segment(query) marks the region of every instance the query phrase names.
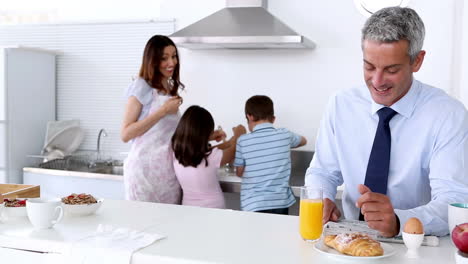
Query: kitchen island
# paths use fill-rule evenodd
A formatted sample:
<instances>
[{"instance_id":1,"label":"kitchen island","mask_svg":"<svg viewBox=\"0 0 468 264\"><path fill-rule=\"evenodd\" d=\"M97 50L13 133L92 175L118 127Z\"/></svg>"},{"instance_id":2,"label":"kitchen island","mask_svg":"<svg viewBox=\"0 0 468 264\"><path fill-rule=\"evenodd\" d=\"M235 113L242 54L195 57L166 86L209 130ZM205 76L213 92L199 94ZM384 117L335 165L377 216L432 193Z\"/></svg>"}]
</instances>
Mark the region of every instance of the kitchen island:
<instances>
[{"instance_id":1,"label":"kitchen island","mask_svg":"<svg viewBox=\"0 0 468 264\"><path fill-rule=\"evenodd\" d=\"M131 264L158 263L327 263L341 263L340 259L328 257L314 249L314 245L303 241L298 232L298 217L206 208L115 200L105 200L100 210L94 215L82 217L65 216L61 222L51 229L35 231L26 217L12 221L7 221L0 224L0 251L3 260L7 259L6 263L18 263L19 259L36 263L67 263L67 258L75 242L93 234L99 224L106 224L165 235L167 237L134 253ZM378 260L378 263L423 263L427 264L454 263L455 248L447 237L442 237L438 247L420 247L420 259L408 259L405 255L406 247L401 244L391 244L396 251L395 255ZM104 247L103 254L109 254Z\"/></svg>"}]
</instances>

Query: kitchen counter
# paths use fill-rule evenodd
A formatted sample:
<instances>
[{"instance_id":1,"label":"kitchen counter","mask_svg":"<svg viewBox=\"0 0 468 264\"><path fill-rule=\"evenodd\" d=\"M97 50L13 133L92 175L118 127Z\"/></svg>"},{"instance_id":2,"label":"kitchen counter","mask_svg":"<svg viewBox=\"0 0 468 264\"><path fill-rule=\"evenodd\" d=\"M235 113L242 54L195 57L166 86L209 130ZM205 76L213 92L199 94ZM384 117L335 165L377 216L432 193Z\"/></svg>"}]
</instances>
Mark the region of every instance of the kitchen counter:
<instances>
[{"instance_id":1,"label":"kitchen counter","mask_svg":"<svg viewBox=\"0 0 468 264\"><path fill-rule=\"evenodd\" d=\"M84 178L117 181L123 181L122 175L104 174L98 173L94 173L75 171L64 170L48 169L27 167L23 169L23 172L28 173L43 174L59 176ZM236 176L234 173L228 173L223 169L219 169L218 172L221 187L223 192L232 193L240 193L240 189L241 177ZM304 180L303 181L304 175L291 175L291 184L297 183L303 184ZM294 195L298 198L300 195L300 186L293 186L292 187ZM336 199L341 199L342 192L344 187L339 185Z\"/></svg>"},{"instance_id":2,"label":"kitchen counter","mask_svg":"<svg viewBox=\"0 0 468 264\"><path fill-rule=\"evenodd\" d=\"M23 167L23 172L29 172L34 173L51 175L58 176L77 177L84 178L101 179L106 180L110 180L123 181L123 179L122 175L106 174L98 173L94 173L78 171L65 170L51 169L47 169L32 167L25 167L24 169Z\"/></svg>"},{"instance_id":3,"label":"kitchen counter","mask_svg":"<svg viewBox=\"0 0 468 264\"><path fill-rule=\"evenodd\" d=\"M66 217L52 230L34 231L26 218L15 222L0 225L0 247L54 253L65 258L73 242L91 234L100 223L104 223L166 235L165 239L135 253L132 263L286 263L336 263L337 260L326 257L313 249L313 245L303 241L298 234L298 216L285 216L183 206L123 201L106 200L96 215L85 217ZM441 239L441 246L434 248L422 247L420 263L453 263L454 248L447 237ZM398 254L378 263L406 263L411 261L404 256L405 246L400 244L392 244Z\"/></svg>"},{"instance_id":4,"label":"kitchen counter","mask_svg":"<svg viewBox=\"0 0 468 264\"><path fill-rule=\"evenodd\" d=\"M3 259L17 260L19 255L24 258L30 257L36 263L49 263L52 257L57 263L67 263L67 257L74 242L93 234L99 224L106 224L165 235L166 238L134 253L131 264L158 263L338 263L344 261L336 258L331 258L314 249L314 245L303 241L298 234L298 217L196 207L114 200L105 200L100 210L94 215L83 217L65 216L63 220L52 229L42 230L34 230L26 217L13 221L0 224L0 251ZM449 237L442 237L439 247L420 247L420 259L408 259L405 255L406 249L403 244L390 244L396 251L395 255L378 260L380 264L415 263L435 264L444 263L454 263L455 248L451 243ZM106 248L101 251L106 255Z\"/></svg>"}]
</instances>

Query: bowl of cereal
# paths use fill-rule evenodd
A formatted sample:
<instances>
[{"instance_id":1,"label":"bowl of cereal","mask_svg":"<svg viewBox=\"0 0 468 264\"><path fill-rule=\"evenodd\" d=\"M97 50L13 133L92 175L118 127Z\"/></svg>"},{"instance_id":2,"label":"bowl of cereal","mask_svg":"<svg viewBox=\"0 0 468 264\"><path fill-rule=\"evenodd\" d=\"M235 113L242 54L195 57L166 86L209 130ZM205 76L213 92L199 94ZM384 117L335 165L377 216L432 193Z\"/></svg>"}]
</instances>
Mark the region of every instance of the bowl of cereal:
<instances>
[{"instance_id":1,"label":"bowl of cereal","mask_svg":"<svg viewBox=\"0 0 468 264\"><path fill-rule=\"evenodd\" d=\"M3 204L3 208L4 206L2 213L3 215L7 220L19 217L25 217L27 216L26 205L26 199L21 199L15 198L17 199L4 199Z\"/></svg>"},{"instance_id":2,"label":"bowl of cereal","mask_svg":"<svg viewBox=\"0 0 468 264\"><path fill-rule=\"evenodd\" d=\"M74 193L70 195L62 198L62 206L66 214L77 216L84 216L94 214L100 207L104 199L97 199L91 195L82 193L78 195Z\"/></svg>"}]
</instances>

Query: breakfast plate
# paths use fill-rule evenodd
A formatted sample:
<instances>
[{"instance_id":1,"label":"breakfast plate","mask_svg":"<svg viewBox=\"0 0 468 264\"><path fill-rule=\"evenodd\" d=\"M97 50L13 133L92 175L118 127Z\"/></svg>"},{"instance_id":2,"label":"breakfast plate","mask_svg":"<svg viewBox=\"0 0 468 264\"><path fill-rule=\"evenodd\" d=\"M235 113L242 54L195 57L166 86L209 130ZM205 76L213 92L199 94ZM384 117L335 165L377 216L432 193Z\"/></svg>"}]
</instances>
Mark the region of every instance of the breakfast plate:
<instances>
[{"instance_id":1,"label":"breakfast plate","mask_svg":"<svg viewBox=\"0 0 468 264\"><path fill-rule=\"evenodd\" d=\"M396 253L396 250L389 244L385 243L381 243L381 245L385 253L381 256L362 257L346 255L339 252L334 249L327 246L323 243L323 240L319 240L318 242L314 244L314 249L318 251L320 253L327 256L334 258L338 260L356 261L360 263L364 262L373 261L379 259L390 257Z\"/></svg>"}]
</instances>

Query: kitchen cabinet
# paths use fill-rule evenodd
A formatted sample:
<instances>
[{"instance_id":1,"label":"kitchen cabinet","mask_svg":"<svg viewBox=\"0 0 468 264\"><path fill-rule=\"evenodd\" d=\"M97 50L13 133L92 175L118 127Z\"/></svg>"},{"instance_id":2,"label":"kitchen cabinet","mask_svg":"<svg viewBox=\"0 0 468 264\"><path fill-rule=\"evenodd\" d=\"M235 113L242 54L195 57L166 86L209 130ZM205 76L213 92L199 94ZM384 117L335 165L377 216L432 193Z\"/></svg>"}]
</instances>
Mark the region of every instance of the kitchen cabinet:
<instances>
[{"instance_id":1,"label":"kitchen cabinet","mask_svg":"<svg viewBox=\"0 0 468 264\"><path fill-rule=\"evenodd\" d=\"M40 153L44 142L47 121L55 120L56 103L55 96L55 53L38 49L22 48L0 48L0 183L22 183L22 168L28 165L28 155Z\"/></svg>"},{"instance_id":2,"label":"kitchen cabinet","mask_svg":"<svg viewBox=\"0 0 468 264\"><path fill-rule=\"evenodd\" d=\"M40 185L41 193L41 197L54 198L67 196L72 193L88 193L100 198L111 199L124 199L124 193L123 176L119 175L95 173L61 170L27 167L23 169L24 184ZM227 173L221 169L218 173L221 186L225 198L227 209L240 210L240 197L239 195L241 178L236 176L231 173ZM296 203L288 209L290 215L299 215L299 187L293 185L293 191L296 197ZM341 197L343 186L339 186L336 201L338 207L342 212L341 201Z\"/></svg>"},{"instance_id":3,"label":"kitchen cabinet","mask_svg":"<svg viewBox=\"0 0 468 264\"><path fill-rule=\"evenodd\" d=\"M85 173L78 173L80 172L54 170L34 169L25 168L23 175L25 184L40 185L41 191L41 197L52 198L57 198L67 196L73 193L87 193L99 198L112 199L124 199L124 188L122 176Z\"/></svg>"}]
</instances>

